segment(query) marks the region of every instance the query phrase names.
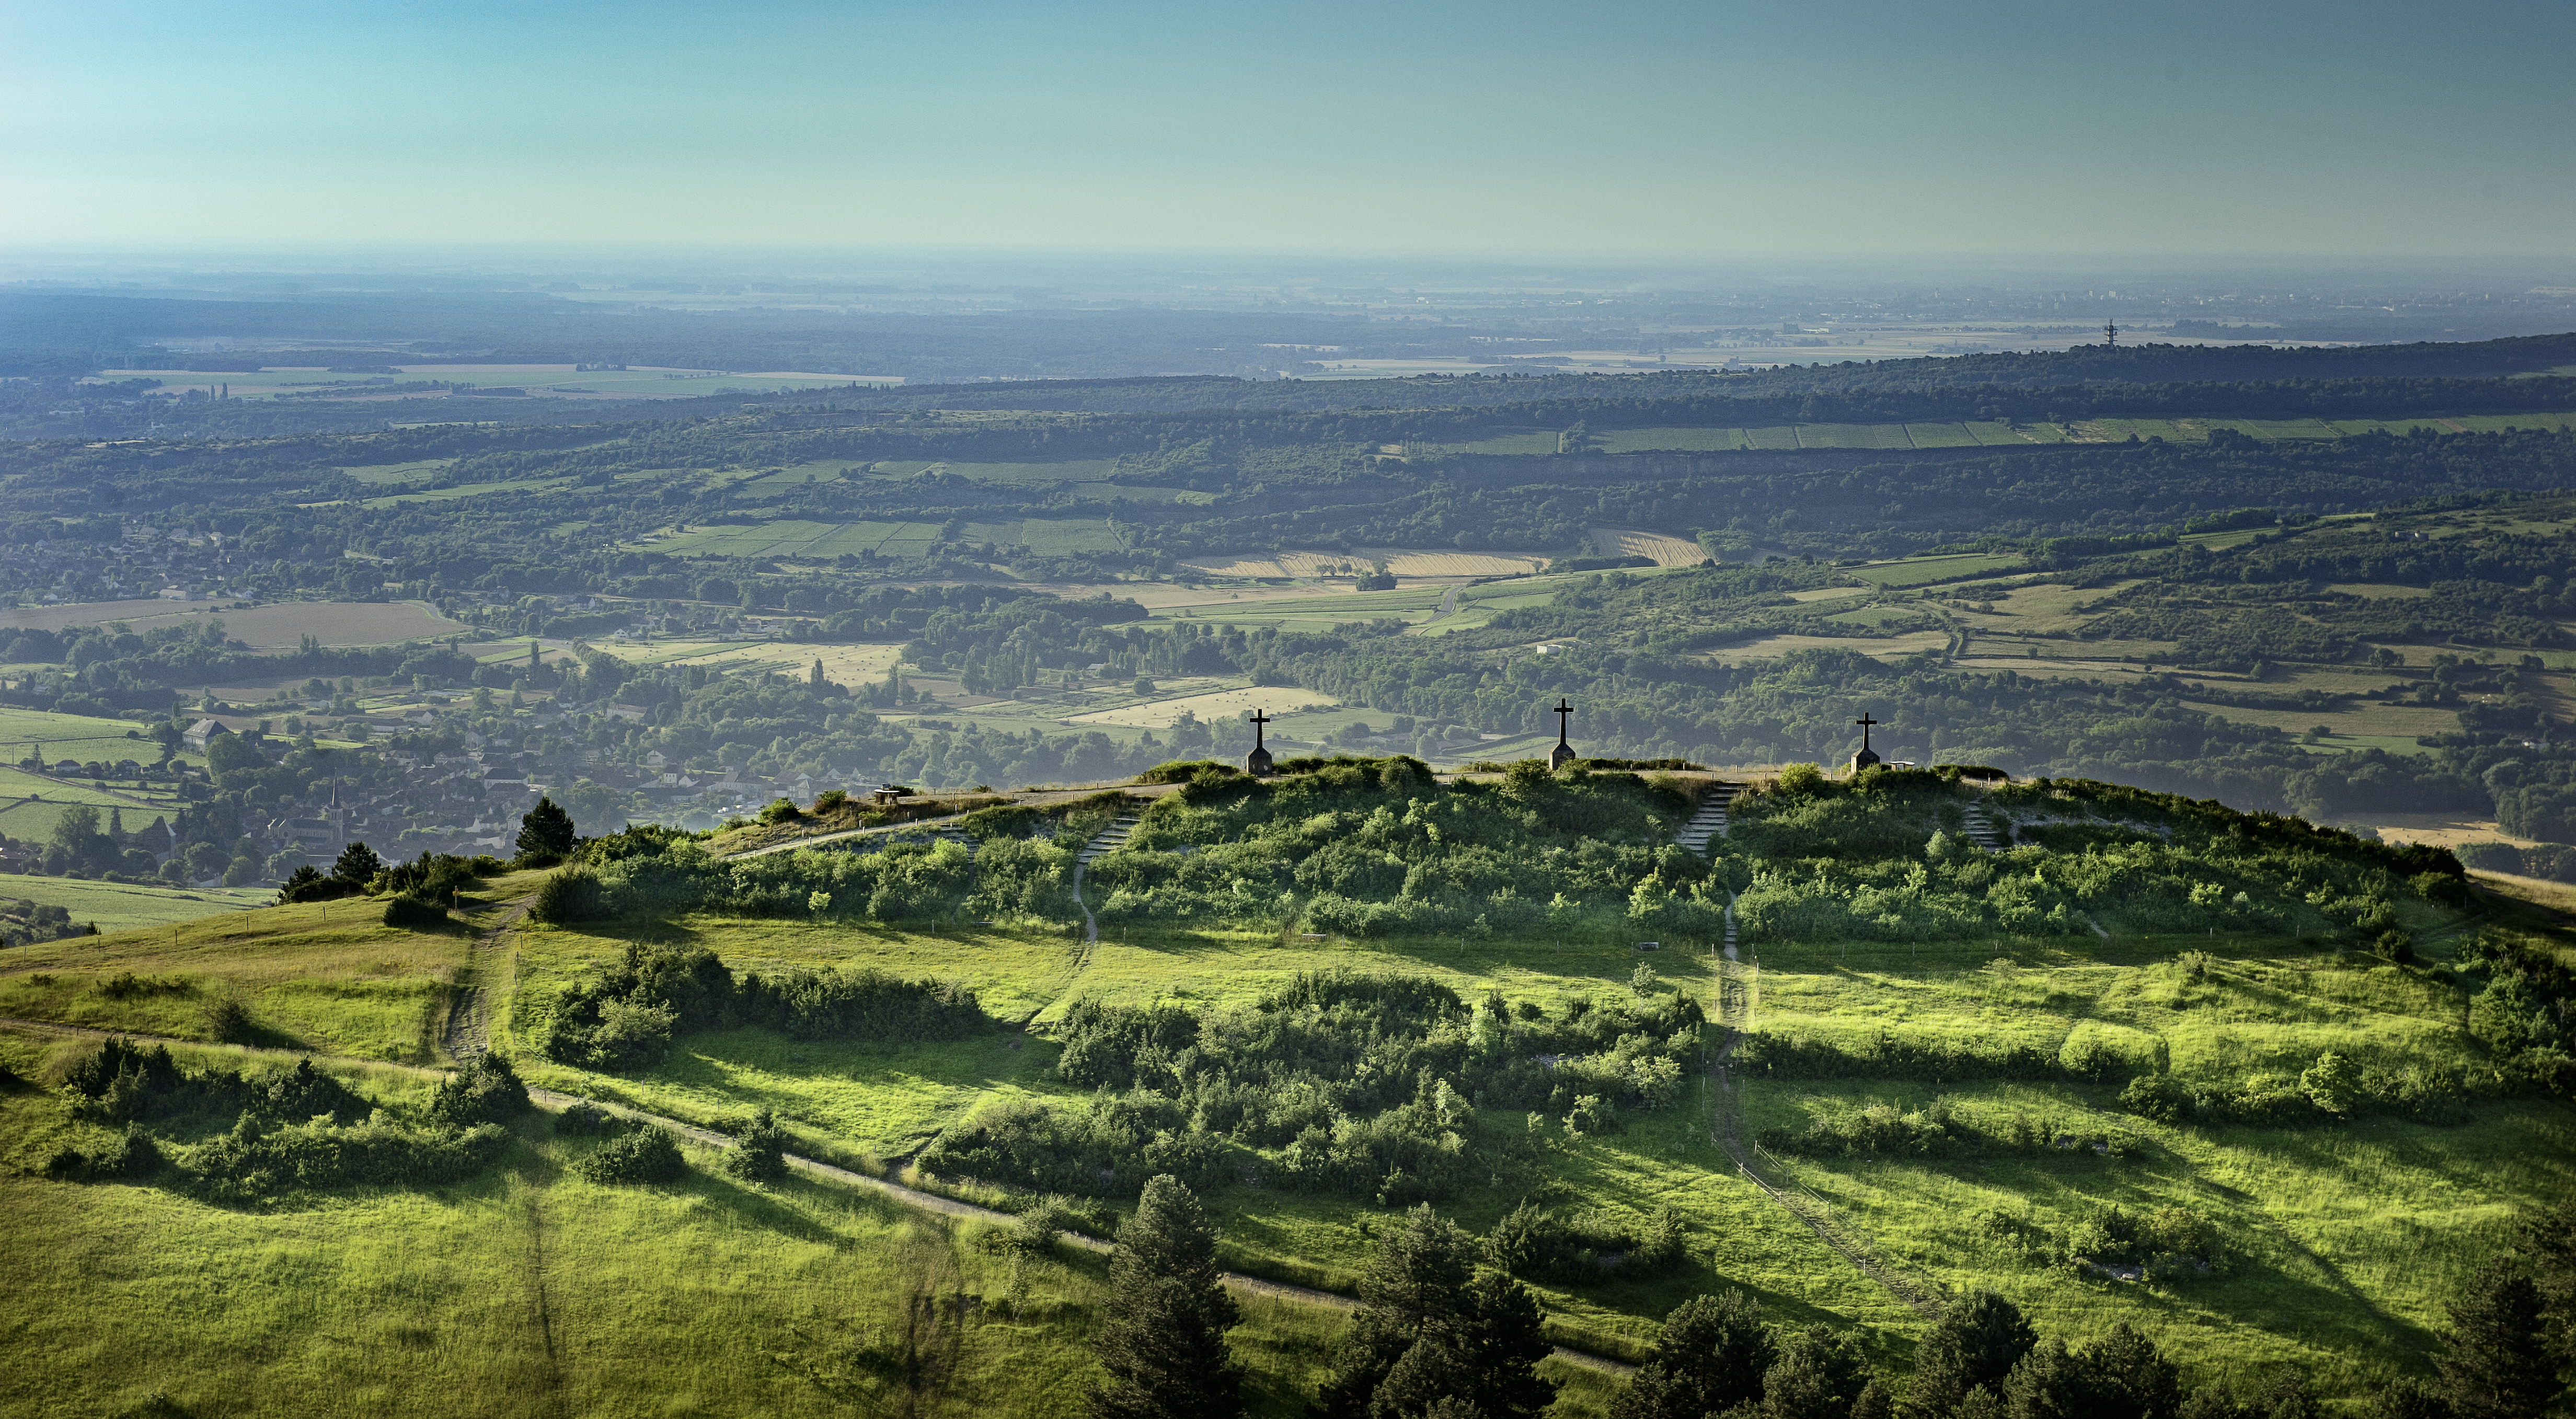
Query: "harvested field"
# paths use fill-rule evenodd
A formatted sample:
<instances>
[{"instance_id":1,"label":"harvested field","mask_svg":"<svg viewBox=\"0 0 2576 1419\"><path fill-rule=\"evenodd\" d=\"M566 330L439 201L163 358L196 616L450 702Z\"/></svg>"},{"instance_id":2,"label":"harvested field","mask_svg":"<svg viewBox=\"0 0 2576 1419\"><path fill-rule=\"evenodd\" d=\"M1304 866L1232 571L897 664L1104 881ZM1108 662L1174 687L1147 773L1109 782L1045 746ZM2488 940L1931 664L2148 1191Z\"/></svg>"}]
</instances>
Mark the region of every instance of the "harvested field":
<instances>
[{"instance_id":1,"label":"harvested field","mask_svg":"<svg viewBox=\"0 0 2576 1419\"><path fill-rule=\"evenodd\" d=\"M1603 556L1645 556L1662 566L1697 566L1709 556L1697 543L1664 534L1622 529L1594 528L1588 532L1596 548Z\"/></svg>"},{"instance_id":2,"label":"harvested field","mask_svg":"<svg viewBox=\"0 0 2576 1419\"><path fill-rule=\"evenodd\" d=\"M1135 728L1165 729L1178 722L1184 714L1193 715L1202 722L1237 720L1257 709L1266 708L1275 715L1330 708L1341 703L1334 697L1310 690L1254 687L1149 702L1074 716L1067 722L1078 725L1113 725Z\"/></svg>"}]
</instances>

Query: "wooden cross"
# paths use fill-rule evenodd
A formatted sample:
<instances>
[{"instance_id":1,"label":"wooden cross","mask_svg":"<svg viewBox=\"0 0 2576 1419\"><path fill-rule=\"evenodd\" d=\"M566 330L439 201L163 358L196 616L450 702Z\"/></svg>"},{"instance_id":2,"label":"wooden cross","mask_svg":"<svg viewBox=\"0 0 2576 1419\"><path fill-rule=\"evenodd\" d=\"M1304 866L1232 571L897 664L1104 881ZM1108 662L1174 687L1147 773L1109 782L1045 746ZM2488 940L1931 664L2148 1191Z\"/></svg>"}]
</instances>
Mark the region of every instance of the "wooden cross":
<instances>
[{"instance_id":1,"label":"wooden cross","mask_svg":"<svg viewBox=\"0 0 2576 1419\"><path fill-rule=\"evenodd\" d=\"M1870 748L1870 728L1882 722L1875 720L1865 711L1863 716L1854 722L1864 729L1864 752Z\"/></svg>"},{"instance_id":2,"label":"wooden cross","mask_svg":"<svg viewBox=\"0 0 2576 1419\"><path fill-rule=\"evenodd\" d=\"M1264 735L1263 726L1273 721L1272 717L1267 716L1266 708L1257 710L1248 720L1256 726L1256 750L1264 747Z\"/></svg>"},{"instance_id":3,"label":"wooden cross","mask_svg":"<svg viewBox=\"0 0 2576 1419\"><path fill-rule=\"evenodd\" d=\"M1559 704L1550 711L1557 714L1560 720L1560 745L1566 744L1572 706L1561 695Z\"/></svg>"}]
</instances>

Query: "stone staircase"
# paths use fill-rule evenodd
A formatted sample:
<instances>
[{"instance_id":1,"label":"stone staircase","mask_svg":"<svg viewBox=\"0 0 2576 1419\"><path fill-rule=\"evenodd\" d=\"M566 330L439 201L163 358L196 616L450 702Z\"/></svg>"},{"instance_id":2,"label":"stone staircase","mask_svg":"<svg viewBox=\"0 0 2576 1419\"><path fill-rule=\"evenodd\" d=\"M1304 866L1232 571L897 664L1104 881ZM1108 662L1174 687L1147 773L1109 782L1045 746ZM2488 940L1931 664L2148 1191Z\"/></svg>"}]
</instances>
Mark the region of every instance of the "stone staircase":
<instances>
[{"instance_id":1,"label":"stone staircase","mask_svg":"<svg viewBox=\"0 0 2576 1419\"><path fill-rule=\"evenodd\" d=\"M1098 857L1117 850L1126 844L1139 819L1137 814L1129 813L1121 816L1087 843L1077 856L1078 865L1086 866Z\"/></svg>"},{"instance_id":2,"label":"stone staircase","mask_svg":"<svg viewBox=\"0 0 2576 1419\"><path fill-rule=\"evenodd\" d=\"M1677 845L1695 853L1706 854L1711 841L1726 834L1728 823L1727 810L1732 798L1741 791L1741 785L1721 782L1713 784L1702 793L1695 814L1682 828L1676 838Z\"/></svg>"},{"instance_id":3,"label":"stone staircase","mask_svg":"<svg viewBox=\"0 0 2576 1419\"><path fill-rule=\"evenodd\" d=\"M2005 845L2004 836L1984 804L1972 801L1966 806L1964 836L1983 851L1996 851Z\"/></svg>"}]
</instances>

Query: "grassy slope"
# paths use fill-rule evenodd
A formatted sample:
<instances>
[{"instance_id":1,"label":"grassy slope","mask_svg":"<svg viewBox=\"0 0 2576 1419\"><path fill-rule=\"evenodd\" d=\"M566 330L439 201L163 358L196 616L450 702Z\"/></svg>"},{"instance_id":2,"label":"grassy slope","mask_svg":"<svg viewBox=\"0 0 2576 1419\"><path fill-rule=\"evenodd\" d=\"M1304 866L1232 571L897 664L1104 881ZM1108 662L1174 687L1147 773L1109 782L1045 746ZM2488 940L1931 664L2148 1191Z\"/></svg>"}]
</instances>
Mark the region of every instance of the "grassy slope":
<instances>
[{"instance_id":1,"label":"grassy slope","mask_svg":"<svg viewBox=\"0 0 2576 1419\"><path fill-rule=\"evenodd\" d=\"M535 1119L499 1169L455 1188L356 1194L265 1212L210 1207L157 1189L0 1178L0 1268L12 1277L14 1323L0 1340L0 1409L33 1416L111 1414L164 1393L193 1414L331 1415L445 1412L500 1416L614 1413L792 1415L868 1412L1078 1415L1105 1272L1102 1259L1060 1249L1054 1260L1018 1265L984 1251L976 1224L948 1225L875 1196L801 1178L754 1190L700 1170L669 1188L600 1187L561 1167L589 1143L557 1138ZM1235 1347L1251 1364L1254 1414L1300 1414L1340 1320L1310 1306L1247 1297ZM50 1098L23 1088L0 1097L11 1162L22 1168L67 1129ZM0 1031L0 1060L31 1076L61 1065L67 1046ZM1597 1374L1549 1363L1571 1385L1560 1414L1599 1414L1607 1387ZM417 1096L425 1083L380 1073L359 1082L379 1097Z\"/></svg>"},{"instance_id":2,"label":"grassy slope","mask_svg":"<svg viewBox=\"0 0 2576 1419\"><path fill-rule=\"evenodd\" d=\"M1800 1160L1789 1169L1897 1261L1952 1287L1997 1283L2029 1307L2043 1328L2082 1337L2123 1319L2151 1331L2205 1377L2294 1359L2346 1394L2384 1363L2422 1352L2449 1282L2490 1247L2511 1210L2576 1183L2567 1110L2534 1100L2483 1104L2452 1128L2380 1120L2308 1130L2163 1128L2116 1113L2115 1088L2051 1083L1949 1086L1954 1103L2120 1123L2149 1140L2142 1155ZM597 1192L552 1170L542 1139L507 1178L442 1197L352 1198L262 1225L140 1190L7 1183L8 1212L94 1247L161 1237L218 1275L253 1258L329 1255L340 1225L404 1283L385 1282L356 1261L324 1267L313 1312L345 1330L382 1307L379 1286L458 1298L418 1302L432 1334L499 1333L490 1296L528 1283L486 1252L528 1248L528 1216L546 1217L559 1246L602 1250L544 1273L591 1298L549 1301L563 1354L565 1316L619 1332L578 1351L582 1366L668 1350L664 1379L639 1388L687 1395L709 1412L798 1405L699 1340L654 1337L694 1305L728 1306L748 1334L874 1302L903 1281L858 1268L911 1244L894 1216L798 1222L784 1240L741 1218L730 1186L696 1182L672 1195ZM2132 937L2107 942L1762 948L1755 1023L1831 1035L1894 1029L2062 1041L2078 1029L2162 1039L2184 1075L2303 1065L2324 1048L2469 1058L2456 992L2391 968L2338 969L2289 940ZM1248 934L1111 932L1077 976L1078 944L1043 933L932 934L701 916L656 931L704 938L737 965L856 964L968 981L1002 1014L1039 1016L1078 993L1240 1003L1290 972L1335 963L1422 970L1461 988L1542 1000L1623 989L1635 957L1618 941L1312 943ZM1568 1339L1616 1350L1691 1292L1746 1285L1780 1317L1862 1325L1883 1359L1902 1364L1919 1322L1732 1173L1695 1103L1605 1137L1572 1141L1550 1130L1542 1174L1508 1177L1443 1209L1482 1228L1526 1194L1560 1206L1682 1210L1691 1222L1693 1263L1676 1277L1547 1293ZM1059 1095L1046 1039L1013 1035L922 1050L810 1044L748 1031L691 1036L662 1069L623 1081L532 1063L537 1080L706 1119L764 1102L839 1151L902 1159L946 1125L1013 1094ZM328 917L294 933L284 912L95 940L86 970L187 971L268 992L336 970L362 986L364 966L412 949L430 971L462 938L415 938ZM2016 1264L1973 1220L1993 1208L2061 1229L2100 1201L2193 1205L2218 1221L2237 1260L2222 1274L2167 1286L2126 1285ZM1383 1210L1344 1201L1238 1186L1211 1196L1236 1265L1330 1284L1347 1283ZM1919 1106L1929 1087L1875 1082L1752 1081L1748 1130L1878 1101ZM538 995L623 948L615 930L513 932L511 966L485 976ZM388 1395L450 1359L457 1346L429 1342L368 1380ZM1276 1386L1311 1363L1318 1321L1264 1361ZM1706 964L1670 951L1655 960L1672 984L1706 995ZM117 1002L124 1023L188 1022L181 1001ZM2169 959L2185 946L2211 950L2222 962L2206 983L2186 983ZM121 1343L105 1330L47 1336L74 1353L112 1354ZM1044 1392L981 1390L1001 1410L1051 1412ZM748 1297L677 1273L702 1260L709 1276L762 1275ZM13 1138L34 1137L52 1110L9 1099ZM118 1285L175 1298L176 1276L127 1271ZM619 1381L591 1376L577 1409L620 1402ZM1077 1363L1041 1326L1038 1375ZM61 998L57 1017L108 1010L95 991ZM363 1013L417 1025L417 1006ZM1486 1129L1520 1131L1521 1119L1487 1114ZM50 974L74 968L61 942ZM47 1263L48 1287L75 1285Z\"/></svg>"}]
</instances>

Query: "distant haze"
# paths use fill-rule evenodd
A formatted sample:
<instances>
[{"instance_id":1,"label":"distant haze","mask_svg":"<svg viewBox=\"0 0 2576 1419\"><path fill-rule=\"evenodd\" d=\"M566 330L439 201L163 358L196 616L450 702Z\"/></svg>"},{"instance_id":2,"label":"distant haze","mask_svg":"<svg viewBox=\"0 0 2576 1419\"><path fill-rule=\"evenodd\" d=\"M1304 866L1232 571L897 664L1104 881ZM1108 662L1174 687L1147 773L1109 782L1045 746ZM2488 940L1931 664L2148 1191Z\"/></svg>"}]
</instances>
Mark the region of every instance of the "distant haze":
<instances>
[{"instance_id":1,"label":"distant haze","mask_svg":"<svg viewBox=\"0 0 2576 1419\"><path fill-rule=\"evenodd\" d=\"M2566 139L2576 8L2563 3L2048 5L1592 3L1305 4L494 4L46 5L0 0L0 243L18 247L518 243L1170 251L1556 253L1673 258L2118 252L2137 256L2566 257L2576 249L2576 153Z\"/></svg>"}]
</instances>

